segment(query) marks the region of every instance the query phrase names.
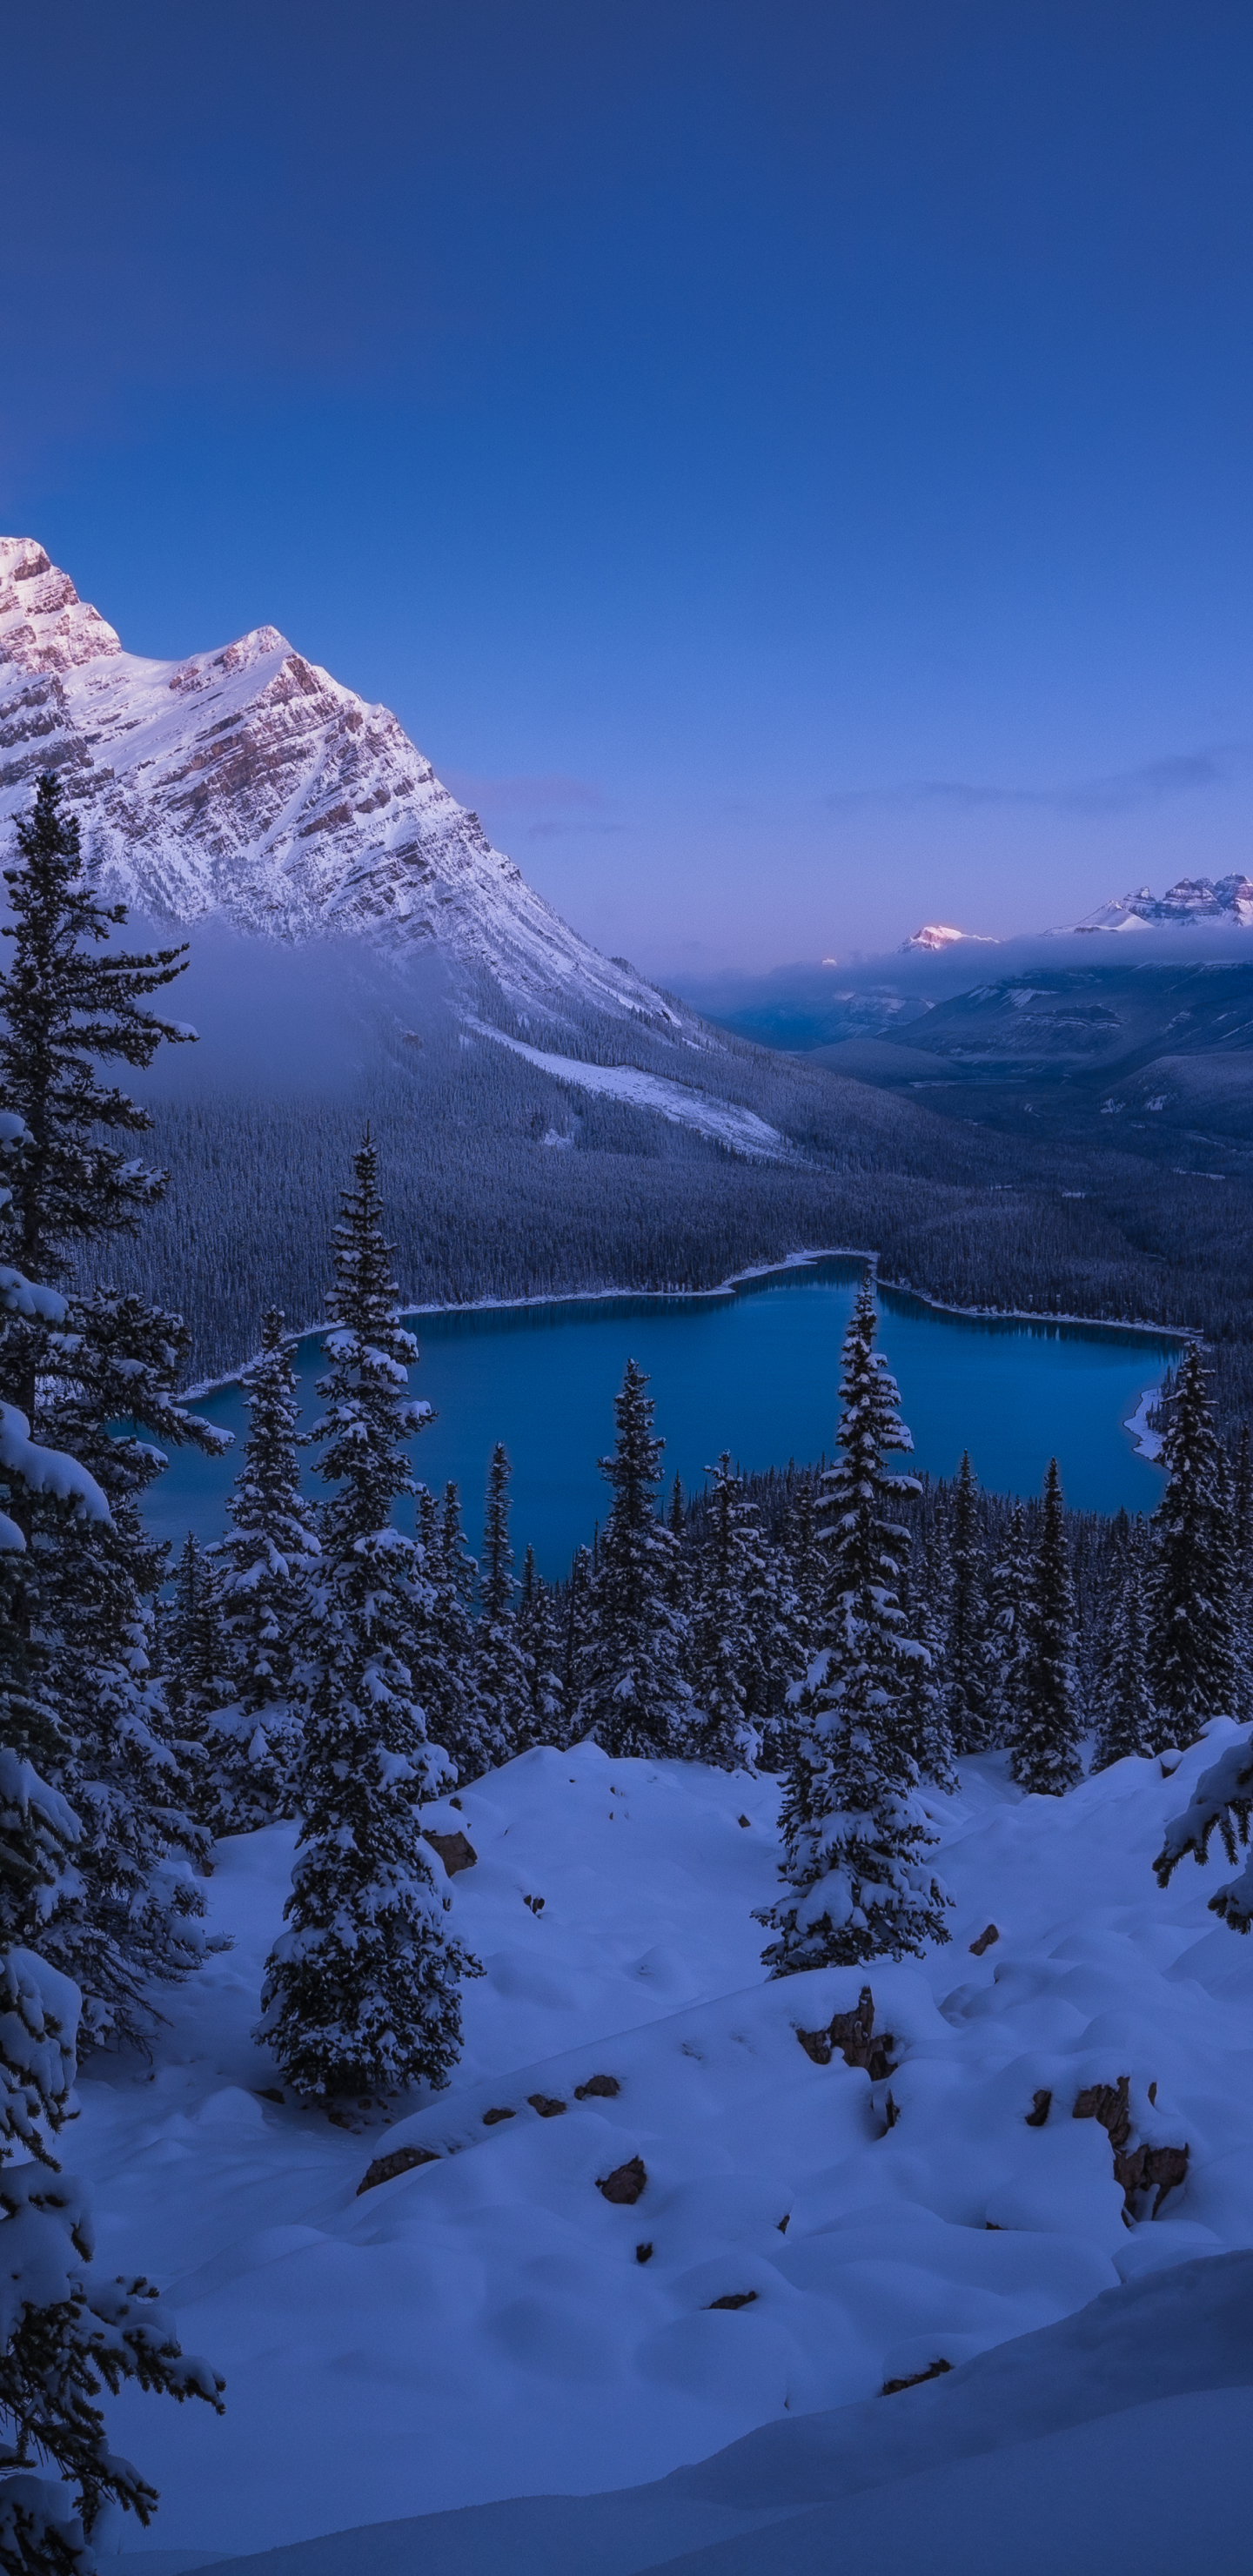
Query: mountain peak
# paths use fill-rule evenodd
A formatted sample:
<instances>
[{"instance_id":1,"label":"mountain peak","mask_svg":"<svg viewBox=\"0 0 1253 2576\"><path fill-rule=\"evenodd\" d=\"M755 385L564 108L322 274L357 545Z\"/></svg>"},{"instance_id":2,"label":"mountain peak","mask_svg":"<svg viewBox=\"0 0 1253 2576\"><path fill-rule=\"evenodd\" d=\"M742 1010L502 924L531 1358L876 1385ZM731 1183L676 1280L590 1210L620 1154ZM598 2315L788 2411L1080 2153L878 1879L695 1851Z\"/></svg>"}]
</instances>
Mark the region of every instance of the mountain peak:
<instances>
[{"instance_id":1,"label":"mountain peak","mask_svg":"<svg viewBox=\"0 0 1253 2576\"><path fill-rule=\"evenodd\" d=\"M103 893L145 914L186 924L216 913L238 929L295 942L333 933L361 937L393 955L436 954L452 969L481 970L558 1021L579 1004L666 1024L673 1014L633 968L606 959L576 934L487 839L477 816L458 804L387 707L371 704L300 654L275 627L263 624L225 646L171 663L136 657L33 539L0 537L0 817L27 808L39 772L58 769L82 824L84 849Z\"/></svg>"},{"instance_id":2,"label":"mountain peak","mask_svg":"<svg viewBox=\"0 0 1253 2576\"><path fill-rule=\"evenodd\" d=\"M1186 927L1201 923L1242 927L1253 927L1253 879L1234 872L1214 882L1207 877L1179 879L1158 899L1147 886L1108 901L1070 927L1081 933L1109 932L1122 933L1158 927Z\"/></svg>"},{"instance_id":3,"label":"mountain peak","mask_svg":"<svg viewBox=\"0 0 1253 2576\"><path fill-rule=\"evenodd\" d=\"M71 579L52 564L43 547L30 538L0 538L0 663L27 673L66 671L121 651L119 636L94 607L81 600Z\"/></svg>"},{"instance_id":4,"label":"mountain peak","mask_svg":"<svg viewBox=\"0 0 1253 2576\"><path fill-rule=\"evenodd\" d=\"M969 933L952 926L941 924L929 924L923 926L902 943L901 953L920 951L931 953L941 953L956 944L999 944L985 935Z\"/></svg>"}]
</instances>

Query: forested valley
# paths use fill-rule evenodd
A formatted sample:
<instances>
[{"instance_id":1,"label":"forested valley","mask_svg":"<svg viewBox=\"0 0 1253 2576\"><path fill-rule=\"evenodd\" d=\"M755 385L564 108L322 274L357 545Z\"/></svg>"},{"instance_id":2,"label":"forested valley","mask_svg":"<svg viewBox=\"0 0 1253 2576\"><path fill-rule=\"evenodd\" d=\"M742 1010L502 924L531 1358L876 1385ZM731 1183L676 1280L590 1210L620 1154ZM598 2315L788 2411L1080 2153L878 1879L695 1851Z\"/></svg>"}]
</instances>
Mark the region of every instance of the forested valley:
<instances>
[{"instance_id":1,"label":"forested valley","mask_svg":"<svg viewBox=\"0 0 1253 2576\"><path fill-rule=\"evenodd\" d=\"M1092 1296L1111 1215L974 1177L988 1147L952 1136L950 1178L931 1172L939 1123L742 1054L742 1101L789 1139L788 1158L767 1171L666 1133L620 1102L584 1106L483 1043L444 1058L443 1120L402 1128L403 1086L293 1127L232 1124L227 1103L184 1123L202 1158L198 1194L136 1155L150 1115L96 1069L143 1071L163 1045L189 1042L162 999L184 970L177 946L129 954L82 873L77 827L51 776L19 829L0 1035L4 1395L0 1408L0 1769L4 2152L0 2191L9 2253L0 2563L20 2575L87 2576L89 2532L107 2504L149 2518L153 2488L110 2448L101 2398L126 2382L222 2408L219 2372L182 2354L174 2322L145 2279L96 2264L90 2210L58 2157L80 2060L153 2046L165 1996L211 1960L204 1893L215 1844L290 1820L296 1847L284 1918L265 1959L253 2031L299 2104L349 2128L411 2091L445 2089L463 2052L463 1988L484 1970L450 1915L459 1836L428 1830L422 1811L539 1746L780 1781L779 1893L755 1910L770 1978L916 1956L947 1939L951 1896L934 1863L955 1757L1005 1749L1017 1788L1049 1802L1130 1755L1173 1768L1215 1717L1249 1716L1253 1472L1247 1435L1224 1442L1202 1345L1188 1342L1163 1405L1164 1497L1150 1523L1068 1516L1056 1467L1029 1505L978 1494L968 1465L941 1487L915 1480L868 1271L846 1336L833 1460L746 1484L724 1455L698 1497L668 1486L647 1381L632 1362L618 1396L603 1521L558 1587L515 1565L504 1449L493 1455L482 1564L467 1555L456 1488L434 1497L416 1478L407 1445L428 1409L409 1395L408 1300L454 1287L573 1285L569 1265L613 1265L627 1225L646 1279L687 1283L794 1241L793 1228L876 1238L887 1263L973 1304L995 1228L1020 1246L1023 1301L1074 1305L1084 1245ZM227 1335L264 1299L246 1379L250 1423L220 1543L169 1556L146 1532L142 1504L171 1446L221 1444L184 1398L199 1352L175 1302L178 1242L199 1317L216 1307ZM1158 1855L1161 1880L1220 1829L1233 1856L1253 1805L1244 1746L1208 1775ZM283 1298L324 1322L319 1418L299 1421ZM1129 1254L1104 1274L1111 1302L1161 1307ZM1253 1914L1250 1872L1211 1901L1236 1929ZM298 1452L312 1439L326 1492L304 1497ZM467 1154L438 1194L458 1118ZM409 1234L398 1272L392 1190ZM541 1252L556 1204L568 1236Z\"/></svg>"}]
</instances>

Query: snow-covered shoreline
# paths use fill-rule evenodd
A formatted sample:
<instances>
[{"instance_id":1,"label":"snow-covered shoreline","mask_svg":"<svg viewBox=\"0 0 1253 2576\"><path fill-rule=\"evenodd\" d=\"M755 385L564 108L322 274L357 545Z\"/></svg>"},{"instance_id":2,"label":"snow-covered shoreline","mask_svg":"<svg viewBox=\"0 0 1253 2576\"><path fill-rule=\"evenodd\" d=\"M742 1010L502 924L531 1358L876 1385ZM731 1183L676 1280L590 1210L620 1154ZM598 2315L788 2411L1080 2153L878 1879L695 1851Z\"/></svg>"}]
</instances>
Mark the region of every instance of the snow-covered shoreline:
<instances>
[{"instance_id":1,"label":"snow-covered shoreline","mask_svg":"<svg viewBox=\"0 0 1253 2576\"><path fill-rule=\"evenodd\" d=\"M730 1296L741 1285L831 1260L855 1261L872 1268L879 1288L910 1298L940 1314L977 1321L998 1321L1042 1325L1072 1325L1097 1333L1128 1332L1184 1345L1198 1337L1194 1328L1165 1325L1151 1320L1086 1316L1076 1313L1046 1314L1024 1309L952 1304L935 1297L905 1281L892 1280L879 1272L879 1254L864 1247L842 1245L795 1251L776 1261L745 1266L709 1288L647 1288L622 1284L513 1298L483 1297L468 1301L404 1305L404 1318L410 1324L421 1317L519 1311L535 1307L596 1303L626 1298L643 1301L705 1301ZM180 1400L193 1403L241 1382L256 1353L231 1372L194 1383ZM294 1327L293 1339L306 1340L328 1329L325 1317Z\"/></svg>"}]
</instances>

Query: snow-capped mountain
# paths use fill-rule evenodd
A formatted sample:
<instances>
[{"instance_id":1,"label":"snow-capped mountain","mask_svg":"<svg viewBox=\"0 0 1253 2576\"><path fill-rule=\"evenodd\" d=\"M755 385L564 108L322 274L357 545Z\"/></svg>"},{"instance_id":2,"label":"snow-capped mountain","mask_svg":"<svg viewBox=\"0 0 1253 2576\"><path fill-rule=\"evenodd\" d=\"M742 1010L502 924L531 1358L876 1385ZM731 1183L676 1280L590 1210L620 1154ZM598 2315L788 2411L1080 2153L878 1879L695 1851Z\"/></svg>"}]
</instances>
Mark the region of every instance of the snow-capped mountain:
<instances>
[{"instance_id":1,"label":"snow-capped mountain","mask_svg":"<svg viewBox=\"0 0 1253 2576\"><path fill-rule=\"evenodd\" d=\"M1070 927L1074 932L1123 932L1160 927L1187 927L1201 922L1243 928L1253 926L1253 879L1234 872L1216 881L1204 877L1180 879L1158 899L1147 886L1108 901Z\"/></svg>"},{"instance_id":2,"label":"snow-capped mountain","mask_svg":"<svg viewBox=\"0 0 1253 2576\"><path fill-rule=\"evenodd\" d=\"M901 952L944 953L957 944L1000 944L986 935L973 934L952 926L941 924L925 924L901 943Z\"/></svg>"},{"instance_id":3,"label":"snow-capped mountain","mask_svg":"<svg viewBox=\"0 0 1253 2576\"><path fill-rule=\"evenodd\" d=\"M216 912L241 929L296 942L327 933L353 933L396 955L438 951L450 965L483 967L512 995L559 1009L562 997L667 1024L675 1015L629 966L606 959L576 934L487 839L476 814L459 805L386 707L369 703L298 653L274 627L260 627L220 649L170 663L127 654L115 631L33 539L0 538L0 817L28 804L35 775L51 765L61 771L83 825L85 846L105 892L145 913L187 924Z\"/></svg>"}]
</instances>

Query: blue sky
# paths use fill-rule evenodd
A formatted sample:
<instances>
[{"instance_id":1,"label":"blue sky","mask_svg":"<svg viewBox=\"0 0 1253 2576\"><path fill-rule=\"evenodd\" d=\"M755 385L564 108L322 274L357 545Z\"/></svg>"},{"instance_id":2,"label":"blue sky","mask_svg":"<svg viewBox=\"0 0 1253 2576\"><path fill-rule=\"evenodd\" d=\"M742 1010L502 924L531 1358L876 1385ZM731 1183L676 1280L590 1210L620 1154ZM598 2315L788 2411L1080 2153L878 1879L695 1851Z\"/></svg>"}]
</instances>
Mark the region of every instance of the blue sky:
<instances>
[{"instance_id":1,"label":"blue sky","mask_svg":"<svg viewBox=\"0 0 1253 2576\"><path fill-rule=\"evenodd\" d=\"M366 695L384 699L538 885L600 944L669 974L890 946L924 918L1005 933L1067 919L1124 885L1251 864L1253 24L1246 1L640 0L621 5L225 0L207 14L124 0L110 13L72 1L8 25L5 218L0 244L0 522L39 537L140 652L188 652L268 620Z\"/></svg>"}]
</instances>

